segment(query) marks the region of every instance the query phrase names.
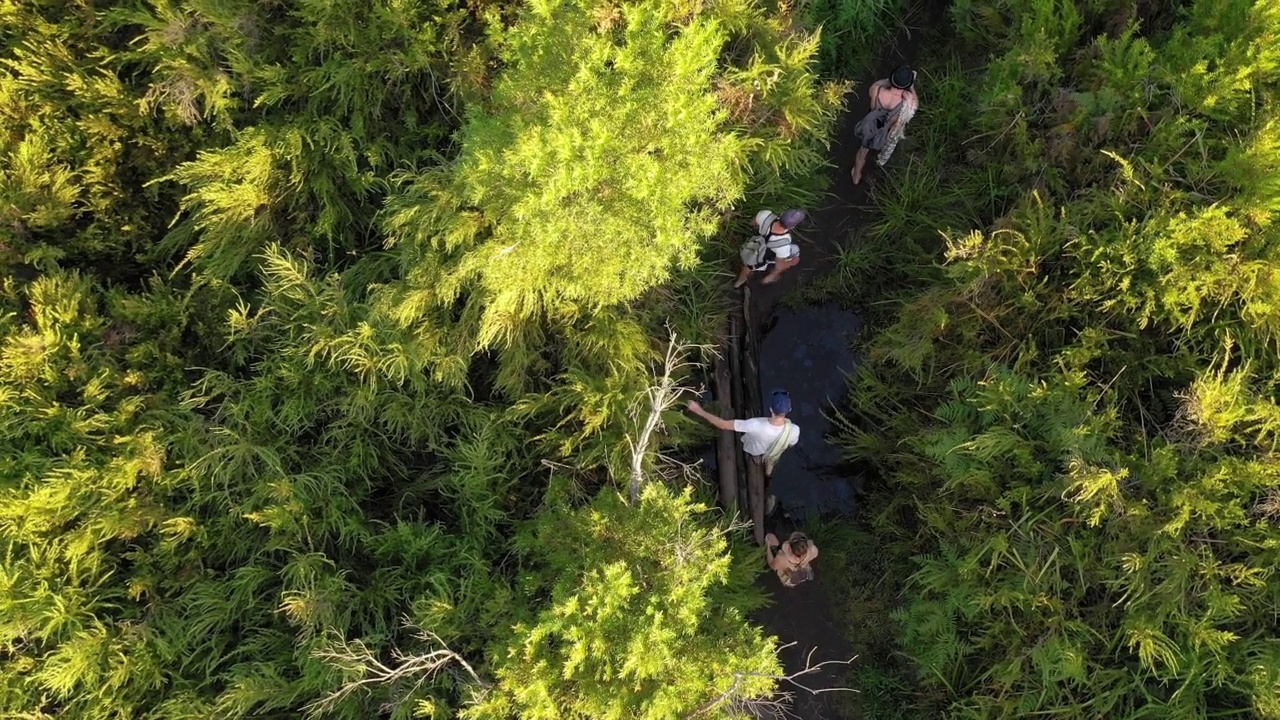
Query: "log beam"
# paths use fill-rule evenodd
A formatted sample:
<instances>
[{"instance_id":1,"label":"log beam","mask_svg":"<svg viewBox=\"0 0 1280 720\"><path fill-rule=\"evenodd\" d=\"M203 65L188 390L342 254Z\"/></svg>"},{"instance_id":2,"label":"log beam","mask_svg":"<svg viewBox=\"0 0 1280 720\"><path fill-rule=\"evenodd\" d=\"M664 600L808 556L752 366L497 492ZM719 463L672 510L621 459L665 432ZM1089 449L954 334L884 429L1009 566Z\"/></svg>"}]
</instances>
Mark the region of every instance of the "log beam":
<instances>
[{"instance_id":1,"label":"log beam","mask_svg":"<svg viewBox=\"0 0 1280 720\"><path fill-rule=\"evenodd\" d=\"M721 508L731 514L737 511L738 495L738 445L735 432L729 431L719 431L717 442L717 460L719 479L719 503ZM736 323L730 320L730 331L726 339L723 351L714 359L712 380L713 392L721 406L732 412L736 412L733 400L733 381L731 373L731 356L739 351L734 331Z\"/></svg>"},{"instance_id":2,"label":"log beam","mask_svg":"<svg viewBox=\"0 0 1280 720\"><path fill-rule=\"evenodd\" d=\"M748 418L758 415L762 406L758 365L758 342L756 325L752 320L750 296L750 287L744 287L742 310L743 325L741 355L742 372L741 376L743 405L735 409L736 417ZM754 534L757 544L764 545L764 510L766 499L764 495L764 468L759 464L746 460L748 496Z\"/></svg>"}]
</instances>

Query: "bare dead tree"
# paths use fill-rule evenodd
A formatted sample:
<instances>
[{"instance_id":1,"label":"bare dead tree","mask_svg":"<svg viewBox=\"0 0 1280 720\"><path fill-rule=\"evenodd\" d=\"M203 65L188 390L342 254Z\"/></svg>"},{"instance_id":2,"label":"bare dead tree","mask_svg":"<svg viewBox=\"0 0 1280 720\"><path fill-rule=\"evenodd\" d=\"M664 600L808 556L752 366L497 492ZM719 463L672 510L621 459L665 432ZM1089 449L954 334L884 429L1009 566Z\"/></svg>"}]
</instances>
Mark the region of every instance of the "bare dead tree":
<instances>
[{"instance_id":1,"label":"bare dead tree","mask_svg":"<svg viewBox=\"0 0 1280 720\"><path fill-rule=\"evenodd\" d=\"M702 463L700 459L688 464L662 452L655 452L654 458L658 461L656 470L667 482L677 485L695 485L710 482L700 470Z\"/></svg>"},{"instance_id":2,"label":"bare dead tree","mask_svg":"<svg viewBox=\"0 0 1280 720\"><path fill-rule=\"evenodd\" d=\"M859 692L855 689L841 686L826 688L814 688L801 683L798 679L817 672L830 665L850 665L857 656L853 656L846 660L831 660L813 664L812 659L816 647L807 654L804 668L790 675L774 675L744 672L735 673L733 683L720 695L697 711L692 717L702 716L722 706L728 706L737 712L759 717L793 718L797 717L788 709L794 698L795 692L791 690L780 691L769 697L744 697L738 694L741 685L748 678L767 678L793 686L812 695L817 695L829 692ZM779 652L796 644L794 642L778 647Z\"/></svg>"},{"instance_id":3,"label":"bare dead tree","mask_svg":"<svg viewBox=\"0 0 1280 720\"><path fill-rule=\"evenodd\" d=\"M676 378L683 375L696 365L687 359L692 350L711 351L711 347L679 343L675 332L671 331L661 373L647 390L644 399L648 402L649 412L637 440L628 439L632 454L630 473L630 500L632 504L637 503L645 474L645 463L649 453L654 433L662 426L662 414L675 406L682 394L694 389L677 384Z\"/></svg>"},{"instance_id":4,"label":"bare dead tree","mask_svg":"<svg viewBox=\"0 0 1280 720\"><path fill-rule=\"evenodd\" d=\"M340 669L351 678L335 690L304 708L308 717L317 717L332 710L343 700L359 690L371 690L376 686L409 684L385 710L393 713L403 701L443 670L449 669L461 683L469 680L482 688L488 686L462 656L450 650L438 635L414 625L405 617L405 626L415 630L415 637L427 644L427 652L411 654L394 647L391 652L391 664L385 663L361 640L348 641L342 638L333 638L332 644L313 651L312 656ZM464 676L457 668L466 672Z\"/></svg>"},{"instance_id":5,"label":"bare dead tree","mask_svg":"<svg viewBox=\"0 0 1280 720\"><path fill-rule=\"evenodd\" d=\"M729 518L728 522L716 524L686 538L682 524L677 536L684 539L676 541L670 546L670 550L678 565L682 565L696 556L696 549L710 546L719 538L741 533L750 528L750 524L736 515Z\"/></svg>"}]
</instances>

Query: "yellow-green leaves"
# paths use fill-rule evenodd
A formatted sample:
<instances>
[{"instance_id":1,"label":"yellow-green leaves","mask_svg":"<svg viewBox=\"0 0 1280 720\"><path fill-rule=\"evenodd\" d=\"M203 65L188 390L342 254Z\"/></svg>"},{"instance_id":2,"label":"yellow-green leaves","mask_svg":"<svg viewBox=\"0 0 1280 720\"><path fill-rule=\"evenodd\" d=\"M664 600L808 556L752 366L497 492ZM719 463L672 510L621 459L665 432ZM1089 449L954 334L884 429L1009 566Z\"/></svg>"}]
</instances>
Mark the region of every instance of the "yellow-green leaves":
<instances>
[{"instance_id":1,"label":"yellow-green leaves","mask_svg":"<svg viewBox=\"0 0 1280 720\"><path fill-rule=\"evenodd\" d=\"M737 701L770 693L779 668L771 642L742 622L743 610L732 601L754 591L732 577L725 532L705 524L706 507L655 482L646 485L637 508L608 490L582 510L556 509L539 523L538 541L548 563L543 576L552 591L551 603L535 620L516 626L504 657L495 664L499 683L492 696L466 714L475 719L495 717L500 708L530 720L584 719L655 720L692 717L729 718Z\"/></svg>"},{"instance_id":2,"label":"yellow-green leaves","mask_svg":"<svg viewBox=\"0 0 1280 720\"><path fill-rule=\"evenodd\" d=\"M509 64L496 83L491 102L473 110L459 138L463 151L447 176L415 179L437 189L392 198L388 223L396 237L453 258L437 290L443 301L467 291L468 303L481 305L478 346L504 347L513 341L511 326L551 316L566 321L633 300L694 262L703 240L716 228L717 214L742 192L739 141L721 129L722 117L711 83L725 35L712 21L698 18L673 27L672 8L661 2L626 4L602 24L595 2L577 1L538 5L507 33L504 57Z\"/></svg>"},{"instance_id":3,"label":"yellow-green leaves","mask_svg":"<svg viewBox=\"0 0 1280 720\"><path fill-rule=\"evenodd\" d=\"M1068 465L1068 473L1066 479L1070 485L1064 496L1087 509L1087 521L1090 526L1099 526L1104 518L1122 511L1123 501L1120 490L1121 483L1128 475L1128 470L1124 468L1116 470L1088 465L1074 458Z\"/></svg>"},{"instance_id":4,"label":"yellow-green leaves","mask_svg":"<svg viewBox=\"0 0 1280 720\"><path fill-rule=\"evenodd\" d=\"M943 67L936 94L923 87L925 151L874 192L885 249L863 251L855 286L890 269L903 279L859 298L869 308L902 304L871 342L850 397L849 450L885 483L865 511L884 547L897 548L887 577L909 574L899 642L933 690L910 695L934 706L921 716L1192 719L1220 715L1275 716L1279 661L1274 648L1280 421L1275 209L1280 206L1276 4L1245 0L1193 0L1174 10L1040 0L958 0L951 10L967 42L952 49L961 56L985 42L994 54L982 75ZM944 251L947 264L942 274L929 267Z\"/></svg>"}]
</instances>

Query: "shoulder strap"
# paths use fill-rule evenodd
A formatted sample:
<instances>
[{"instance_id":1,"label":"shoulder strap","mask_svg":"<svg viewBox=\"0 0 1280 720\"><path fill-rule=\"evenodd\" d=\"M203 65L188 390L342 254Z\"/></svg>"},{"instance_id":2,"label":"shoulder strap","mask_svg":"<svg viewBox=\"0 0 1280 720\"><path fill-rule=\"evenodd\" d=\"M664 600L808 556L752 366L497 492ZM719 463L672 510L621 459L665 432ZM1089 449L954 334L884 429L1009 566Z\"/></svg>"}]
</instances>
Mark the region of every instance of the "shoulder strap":
<instances>
[{"instance_id":1,"label":"shoulder strap","mask_svg":"<svg viewBox=\"0 0 1280 720\"><path fill-rule=\"evenodd\" d=\"M763 240L766 247L775 250L789 245L792 241L790 231L782 233L773 233L772 228L774 223L780 220L779 216L771 213L763 227L761 229L759 237ZM780 240L777 238L785 238Z\"/></svg>"},{"instance_id":2,"label":"shoulder strap","mask_svg":"<svg viewBox=\"0 0 1280 720\"><path fill-rule=\"evenodd\" d=\"M765 456L776 460L786 450L789 445L791 435L791 431L793 426L790 420L787 420L783 430L771 445Z\"/></svg>"},{"instance_id":3,"label":"shoulder strap","mask_svg":"<svg viewBox=\"0 0 1280 720\"><path fill-rule=\"evenodd\" d=\"M763 238L767 243L772 236L772 225L780 218L776 214L770 213L766 220L759 229L759 236Z\"/></svg>"}]
</instances>

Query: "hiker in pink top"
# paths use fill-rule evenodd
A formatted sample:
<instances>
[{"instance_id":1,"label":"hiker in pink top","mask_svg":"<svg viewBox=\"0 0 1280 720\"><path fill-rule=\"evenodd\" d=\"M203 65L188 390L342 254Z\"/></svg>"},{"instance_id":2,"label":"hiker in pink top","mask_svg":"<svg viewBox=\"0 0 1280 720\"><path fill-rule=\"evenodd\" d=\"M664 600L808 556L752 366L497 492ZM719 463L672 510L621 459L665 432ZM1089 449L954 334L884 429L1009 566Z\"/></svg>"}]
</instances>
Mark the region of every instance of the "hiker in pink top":
<instances>
[{"instance_id":1,"label":"hiker in pink top","mask_svg":"<svg viewBox=\"0 0 1280 720\"><path fill-rule=\"evenodd\" d=\"M903 139L907 125L917 112L919 99L915 87L917 72L906 65L896 69L890 77L877 81L871 85L869 92L870 111L855 127L855 133L860 143L851 175L855 186L861 182L865 163L870 151L877 151L877 164L882 167L887 163L899 142Z\"/></svg>"},{"instance_id":2,"label":"hiker in pink top","mask_svg":"<svg viewBox=\"0 0 1280 720\"><path fill-rule=\"evenodd\" d=\"M769 567L775 571L784 586L792 587L802 582L813 579L814 575L811 563L818 557L818 548L804 533L796 531L792 533L786 542L779 542L777 537L772 533L767 534L765 540L766 561Z\"/></svg>"}]
</instances>

